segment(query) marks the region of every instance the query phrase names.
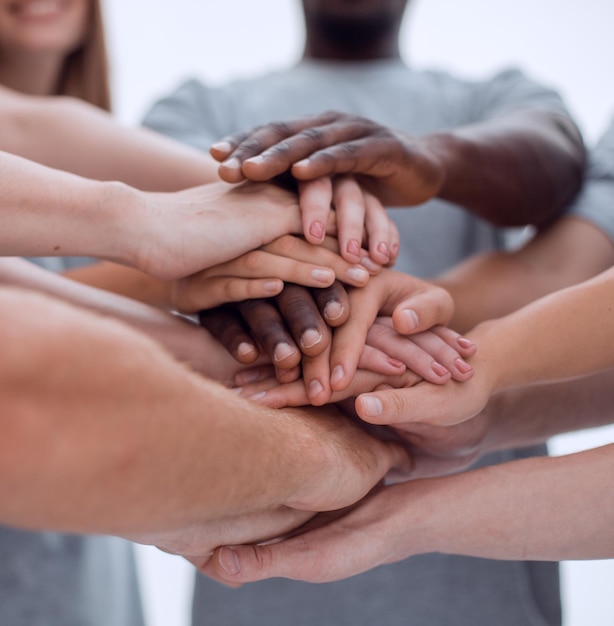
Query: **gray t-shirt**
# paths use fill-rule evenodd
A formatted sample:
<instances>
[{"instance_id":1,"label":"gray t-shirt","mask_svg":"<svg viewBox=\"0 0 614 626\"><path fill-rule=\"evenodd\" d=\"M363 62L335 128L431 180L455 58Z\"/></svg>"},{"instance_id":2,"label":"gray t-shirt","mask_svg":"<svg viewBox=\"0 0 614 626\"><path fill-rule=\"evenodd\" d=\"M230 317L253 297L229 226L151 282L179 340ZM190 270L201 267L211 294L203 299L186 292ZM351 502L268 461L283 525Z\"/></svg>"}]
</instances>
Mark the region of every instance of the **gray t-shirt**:
<instances>
[{"instance_id":1,"label":"gray t-shirt","mask_svg":"<svg viewBox=\"0 0 614 626\"><path fill-rule=\"evenodd\" d=\"M497 561L433 554L415 557L395 564L382 567L347 580L323 585L313 585L286 580L270 580L230 590L199 575L196 584L193 613L195 626L314 626L374 626L554 626L561 623L557 563ZM528 79L518 70L508 70L482 82L463 81L441 72L414 71L398 60L356 64L337 64L308 61L290 69L252 80L245 80L212 89L193 79L180 86L174 93L156 103L144 120L144 125L204 150L222 136L268 122L334 110L357 114L402 131L419 135L485 120L520 107L538 107L566 113L564 104L555 92ZM457 206L436 199L418 208L390 210L401 234L401 253L395 269L423 276L433 276L474 253L503 248L506 233ZM496 462L544 452L544 448L527 451L502 452L482 462Z\"/></svg>"},{"instance_id":2,"label":"gray t-shirt","mask_svg":"<svg viewBox=\"0 0 614 626\"><path fill-rule=\"evenodd\" d=\"M133 549L130 543L119 538L31 532L0 526L0 626L144 626L142 612ZM83 264L87 259L74 259L49 258L31 259L53 272Z\"/></svg>"}]
</instances>

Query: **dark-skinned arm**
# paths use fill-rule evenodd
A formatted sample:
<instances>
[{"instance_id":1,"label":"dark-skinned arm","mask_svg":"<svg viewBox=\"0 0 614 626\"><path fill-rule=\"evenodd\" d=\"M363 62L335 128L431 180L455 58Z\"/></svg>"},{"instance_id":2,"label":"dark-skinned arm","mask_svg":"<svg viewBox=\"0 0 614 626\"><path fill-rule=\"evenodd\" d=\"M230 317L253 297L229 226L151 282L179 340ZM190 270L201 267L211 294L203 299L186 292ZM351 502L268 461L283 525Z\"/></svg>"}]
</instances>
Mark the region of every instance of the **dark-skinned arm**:
<instances>
[{"instance_id":1,"label":"dark-skinned arm","mask_svg":"<svg viewBox=\"0 0 614 626\"><path fill-rule=\"evenodd\" d=\"M422 136L410 136L363 118L335 112L279 123L274 123L227 137L212 146L211 153L221 164L218 172L225 181L236 182L243 179L266 180L289 170L297 180L314 180L324 176L352 173L372 193L388 206L414 206L437 197L457 204L497 225L510 226L530 224L542 226L553 220L571 200L580 188L585 160L585 150L580 133L570 118L559 112L526 107L502 114L483 122Z\"/></svg>"}]
</instances>

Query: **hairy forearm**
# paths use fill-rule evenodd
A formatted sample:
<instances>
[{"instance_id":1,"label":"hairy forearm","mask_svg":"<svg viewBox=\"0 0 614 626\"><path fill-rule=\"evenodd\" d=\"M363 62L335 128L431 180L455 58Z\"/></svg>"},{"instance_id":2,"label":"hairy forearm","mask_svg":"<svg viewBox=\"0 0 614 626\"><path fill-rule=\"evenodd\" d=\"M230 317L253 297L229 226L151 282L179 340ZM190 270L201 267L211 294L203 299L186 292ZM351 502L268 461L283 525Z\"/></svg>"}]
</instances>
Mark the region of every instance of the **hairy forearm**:
<instances>
[{"instance_id":1,"label":"hairy forearm","mask_svg":"<svg viewBox=\"0 0 614 626\"><path fill-rule=\"evenodd\" d=\"M39 98L16 93L5 88L0 88L0 116L4 121L4 129L0 135L0 149L22 156L45 165L99 180L118 180L141 189L156 191L173 191L218 180L213 158L145 129L132 129L120 126L110 115L82 101L65 97Z\"/></svg>"},{"instance_id":2,"label":"hairy forearm","mask_svg":"<svg viewBox=\"0 0 614 626\"><path fill-rule=\"evenodd\" d=\"M281 505L309 480L304 467L317 474L328 461L310 431L307 420L293 420L290 412L275 412L250 405L230 392L189 372L151 341L110 320L91 315L39 295L6 289L0 291L2 318L2 444L0 448L0 497L2 522L26 527L112 533L152 532L194 524L220 517Z\"/></svg>"},{"instance_id":3,"label":"hairy forearm","mask_svg":"<svg viewBox=\"0 0 614 626\"><path fill-rule=\"evenodd\" d=\"M580 134L571 121L562 115L544 111L530 111L525 109L496 118L491 121L462 128L456 131L428 136L424 140L444 163L445 178L439 197L463 206L495 224L508 226L530 224L541 226L550 222L560 213L580 188L584 166L585 153Z\"/></svg>"},{"instance_id":4,"label":"hairy forearm","mask_svg":"<svg viewBox=\"0 0 614 626\"><path fill-rule=\"evenodd\" d=\"M612 494L610 477L614 468L614 445L563 457L530 459L484 468L450 477L426 480L400 486L395 498L404 500L405 541L415 542L408 552L441 552L499 559L559 560L570 559L612 558L614 554L614 498Z\"/></svg>"}]
</instances>

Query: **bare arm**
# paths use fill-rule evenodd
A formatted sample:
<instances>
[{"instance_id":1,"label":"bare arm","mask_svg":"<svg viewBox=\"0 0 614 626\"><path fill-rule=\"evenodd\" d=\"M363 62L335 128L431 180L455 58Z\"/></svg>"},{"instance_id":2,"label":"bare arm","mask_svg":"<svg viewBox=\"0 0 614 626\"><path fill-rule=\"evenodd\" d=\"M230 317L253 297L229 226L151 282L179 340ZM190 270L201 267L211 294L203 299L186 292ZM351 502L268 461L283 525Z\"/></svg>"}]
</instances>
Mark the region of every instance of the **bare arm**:
<instances>
[{"instance_id":1,"label":"bare arm","mask_svg":"<svg viewBox=\"0 0 614 626\"><path fill-rule=\"evenodd\" d=\"M450 325L461 332L466 332L480 322L505 315L544 295L588 279L614 265L614 247L610 238L600 229L587 221L571 216L564 216L546 229L537 233L531 240L517 250L510 252L495 252L476 255L460 263L433 281L444 288L454 297L455 313Z\"/></svg>"},{"instance_id":2,"label":"bare arm","mask_svg":"<svg viewBox=\"0 0 614 626\"><path fill-rule=\"evenodd\" d=\"M0 290L0 327L3 349L0 399L3 436L0 445L0 517L4 523L26 527L121 534L134 537L171 534L227 516L285 507L321 510L346 505L365 494L394 464L405 464L403 453L367 436L362 430L332 414L297 411L273 411L251 405L225 389L190 372L149 339L116 322L96 316L42 295L7 288Z\"/></svg>"},{"instance_id":3,"label":"bare arm","mask_svg":"<svg viewBox=\"0 0 614 626\"><path fill-rule=\"evenodd\" d=\"M279 543L266 546L239 546L218 551L208 572L226 582L239 583L277 576L317 582L333 581L357 574L379 565L395 562L417 554L439 552L497 559L548 560L610 558L614 557L614 499L611 492L611 475L614 468L614 446L610 445L566 457L530 459L488 467L450 477L413 481L376 490L339 519L307 532Z\"/></svg>"},{"instance_id":4,"label":"bare arm","mask_svg":"<svg viewBox=\"0 0 614 626\"><path fill-rule=\"evenodd\" d=\"M562 114L526 107L483 122L449 131L414 137L387 128L365 119L334 112L266 126L225 138L211 148L213 156L222 162L219 174L226 180L236 182L244 177L264 181L289 169L298 180L312 180L325 176L350 173L358 176L367 189L388 205L416 205L436 197L458 204L497 225L547 224L562 211L581 186L585 152L580 134L571 120Z\"/></svg>"},{"instance_id":5,"label":"bare arm","mask_svg":"<svg viewBox=\"0 0 614 626\"><path fill-rule=\"evenodd\" d=\"M214 161L207 155L146 129L131 129L120 125L108 114L82 101L66 97L33 97L0 87L0 149L46 165L98 180L118 180L138 188L154 191L173 191L218 180Z\"/></svg>"},{"instance_id":6,"label":"bare arm","mask_svg":"<svg viewBox=\"0 0 614 626\"><path fill-rule=\"evenodd\" d=\"M7 153L0 153L0 175L3 181L3 193L0 210L0 249L4 255L27 256L94 256L135 267L155 277L168 279L182 277L214 264L226 261L290 232L301 232L301 223L296 196L273 186L253 185L232 187L224 183L205 185L172 193L143 192L119 182L95 181L47 167Z\"/></svg>"}]
</instances>

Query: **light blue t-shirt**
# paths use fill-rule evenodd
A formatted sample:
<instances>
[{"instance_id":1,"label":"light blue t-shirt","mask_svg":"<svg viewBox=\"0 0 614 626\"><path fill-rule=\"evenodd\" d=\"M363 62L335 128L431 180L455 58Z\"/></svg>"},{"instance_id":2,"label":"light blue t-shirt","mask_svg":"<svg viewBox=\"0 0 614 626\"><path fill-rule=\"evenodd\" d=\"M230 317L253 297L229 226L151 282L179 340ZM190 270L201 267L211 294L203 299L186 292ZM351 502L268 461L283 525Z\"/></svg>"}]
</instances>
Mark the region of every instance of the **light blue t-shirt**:
<instances>
[{"instance_id":1,"label":"light blue t-shirt","mask_svg":"<svg viewBox=\"0 0 614 626\"><path fill-rule=\"evenodd\" d=\"M354 64L305 61L295 67L252 80L241 80L222 87L209 87L193 79L155 104L144 119L144 125L205 151L220 137L269 122L335 110L359 115L404 132L420 135L483 121L521 107L536 107L568 114L559 94L511 68L483 81L461 80L443 72L417 71L396 60ZM344 581L319 585L277 579L230 589L199 576L196 583L194 603L194 626L204 626L420 626L558 626L561 619L556 563L499 561L432 554L385 566ZM401 233L401 253L395 269L421 276L434 276L472 254L505 247L505 232L459 207L435 199L418 208L389 210ZM545 451L543 447L524 451L506 451L484 459L483 463L504 461ZM611 223L614 206L608 218L594 216L591 209L578 202L574 210L590 219Z\"/></svg>"}]
</instances>

